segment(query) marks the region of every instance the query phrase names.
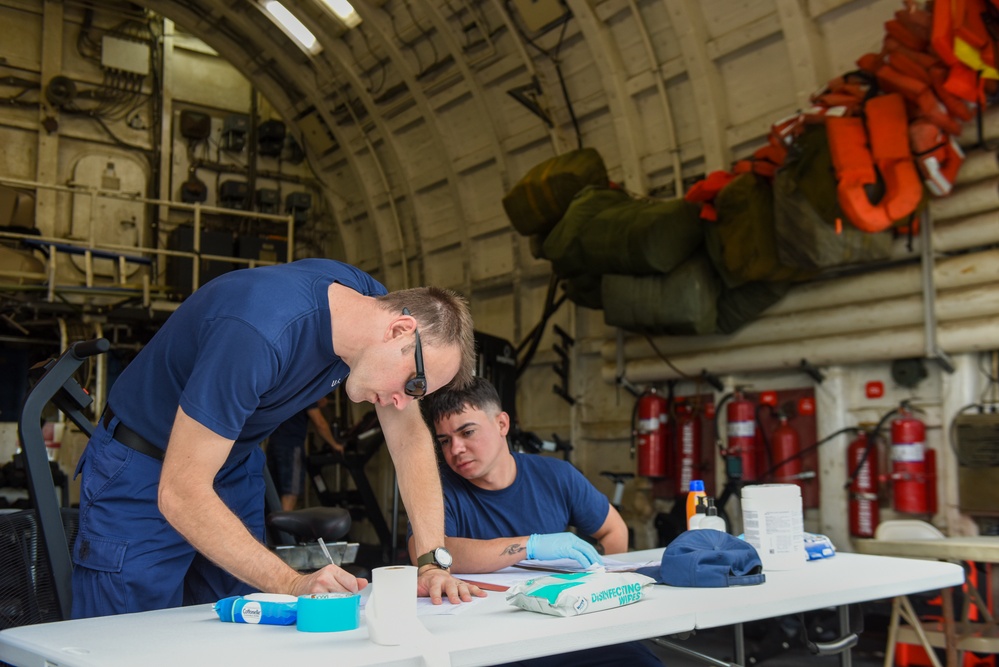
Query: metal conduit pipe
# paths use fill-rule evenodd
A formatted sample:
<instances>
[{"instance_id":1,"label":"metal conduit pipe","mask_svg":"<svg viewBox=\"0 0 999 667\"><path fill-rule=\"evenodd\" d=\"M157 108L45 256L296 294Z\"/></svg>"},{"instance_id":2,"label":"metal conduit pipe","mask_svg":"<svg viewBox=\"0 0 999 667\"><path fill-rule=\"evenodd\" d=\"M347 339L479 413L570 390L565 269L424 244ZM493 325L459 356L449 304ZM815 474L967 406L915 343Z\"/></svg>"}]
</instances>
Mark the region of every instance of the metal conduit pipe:
<instances>
[{"instance_id":1,"label":"metal conduit pipe","mask_svg":"<svg viewBox=\"0 0 999 667\"><path fill-rule=\"evenodd\" d=\"M934 224L933 229L932 246L935 252L948 252L968 250L972 248L989 246L999 243L999 211L986 211L967 218L949 220Z\"/></svg>"},{"instance_id":2,"label":"metal conduit pipe","mask_svg":"<svg viewBox=\"0 0 999 667\"><path fill-rule=\"evenodd\" d=\"M768 343L791 342L831 335L856 333L879 329L921 325L923 321L923 298L920 293L865 303L853 303L832 308L762 318L750 323L734 334L727 336L695 336L673 337L657 342L656 347L672 359L685 355L716 350L730 350ZM973 318L986 314L999 314L999 292L994 283L966 288L938 292L936 299L936 315L938 322ZM632 355L630 359L654 357L654 353L643 340L636 349L644 349L644 353ZM998 273L988 282L992 283L999 277Z\"/></svg>"},{"instance_id":3,"label":"metal conduit pipe","mask_svg":"<svg viewBox=\"0 0 999 667\"><path fill-rule=\"evenodd\" d=\"M817 366L853 364L902 358L921 357L925 354L924 331L921 325L795 341L697 353L670 357L670 362L677 368L691 376L698 376L703 369L719 375L797 368L802 358ZM940 323L936 334L941 348L951 354L969 353L995 348L995 332L999 329L999 314L989 314L983 317ZM683 377L659 358L628 361L625 365L625 377L636 383L659 382ZM601 369L602 379L609 384L617 381L614 362L603 362Z\"/></svg>"},{"instance_id":4,"label":"metal conduit pipe","mask_svg":"<svg viewBox=\"0 0 999 667\"><path fill-rule=\"evenodd\" d=\"M956 185L961 186L987 179L999 177L999 152L980 150L968 151L955 180Z\"/></svg>"},{"instance_id":5,"label":"metal conduit pipe","mask_svg":"<svg viewBox=\"0 0 999 667\"><path fill-rule=\"evenodd\" d=\"M999 179L991 178L964 187L956 188L950 196L929 200L929 210L931 218L934 222L963 217L986 211L999 210Z\"/></svg>"},{"instance_id":6,"label":"metal conduit pipe","mask_svg":"<svg viewBox=\"0 0 999 667\"><path fill-rule=\"evenodd\" d=\"M671 355L698 350L719 350L741 344L744 336L756 336L755 331L772 327L769 320L797 323L798 319L817 312L816 318L821 320L826 312L841 313L837 317L847 316L841 309L858 308L861 316L879 317L891 299L919 298L921 294L921 267L916 264L903 266L821 282L805 284L795 288L782 300L768 310L766 316L748 324L734 335L686 336L663 336L655 338L656 345L664 354ZM999 282L999 248L938 260L934 272L934 282L939 293L982 286L983 290L995 289L986 286ZM654 357L655 353L642 337L629 337L623 342L625 360ZM609 340L602 345L601 354L605 362L615 361L617 352L616 341ZM869 295L866 304L860 295ZM993 219L991 227L999 227Z\"/></svg>"},{"instance_id":7,"label":"metal conduit pipe","mask_svg":"<svg viewBox=\"0 0 999 667\"><path fill-rule=\"evenodd\" d=\"M991 246L999 243L999 227L996 223L999 218L999 211L986 211L969 217L942 221L933 225L932 234L932 248L935 253L947 253ZM918 237L911 246L907 237L898 237L894 242L890 260L895 261L917 258L920 254Z\"/></svg>"}]
</instances>

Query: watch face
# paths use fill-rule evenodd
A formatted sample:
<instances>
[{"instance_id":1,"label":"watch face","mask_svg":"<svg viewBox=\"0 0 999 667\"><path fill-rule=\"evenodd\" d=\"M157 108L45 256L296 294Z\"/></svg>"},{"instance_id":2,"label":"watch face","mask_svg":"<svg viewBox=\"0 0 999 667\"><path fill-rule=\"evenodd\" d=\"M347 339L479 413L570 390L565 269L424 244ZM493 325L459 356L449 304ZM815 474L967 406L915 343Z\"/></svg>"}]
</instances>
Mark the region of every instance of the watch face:
<instances>
[{"instance_id":1,"label":"watch face","mask_svg":"<svg viewBox=\"0 0 999 667\"><path fill-rule=\"evenodd\" d=\"M439 566L445 569L449 569L451 567L453 559L449 551L443 547L439 547L434 552L434 556Z\"/></svg>"}]
</instances>

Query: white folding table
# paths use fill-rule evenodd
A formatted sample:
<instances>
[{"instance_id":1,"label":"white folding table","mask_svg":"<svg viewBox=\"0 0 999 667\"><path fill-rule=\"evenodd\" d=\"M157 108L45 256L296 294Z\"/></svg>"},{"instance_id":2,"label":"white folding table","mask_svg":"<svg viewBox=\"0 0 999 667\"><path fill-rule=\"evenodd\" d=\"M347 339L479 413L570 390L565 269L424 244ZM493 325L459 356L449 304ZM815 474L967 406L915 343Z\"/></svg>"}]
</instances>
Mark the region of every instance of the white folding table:
<instances>
[{"instance_id":1,"label":"white folding table","mask_svg":"<svg viewBox=\"0 0 999 667\"><path fill-rule=\"evenodd\" d=\"M458 614L420 617L438 647L445 647L454 666L487 665L714 627L956 585L964 580L958 564L840 553L832 559L810 563L796 571L769 573L764 585L721 589L690 589L655 586L646 600L622 608L564 619L515 609L506 603L504 594L492 592ZM182 608L14 628L0 632L0 659L19 667L101 667L242 664L325 664L334 659L337 665L420 665L424 663L420 646L383 647L370 643L363 617L360 629L341 633L315 634L298 632L294 626L257 626L219 622L209 604ZM645 562L662 552L653 550L617 556Z\"/></svg>"}]
</instances>

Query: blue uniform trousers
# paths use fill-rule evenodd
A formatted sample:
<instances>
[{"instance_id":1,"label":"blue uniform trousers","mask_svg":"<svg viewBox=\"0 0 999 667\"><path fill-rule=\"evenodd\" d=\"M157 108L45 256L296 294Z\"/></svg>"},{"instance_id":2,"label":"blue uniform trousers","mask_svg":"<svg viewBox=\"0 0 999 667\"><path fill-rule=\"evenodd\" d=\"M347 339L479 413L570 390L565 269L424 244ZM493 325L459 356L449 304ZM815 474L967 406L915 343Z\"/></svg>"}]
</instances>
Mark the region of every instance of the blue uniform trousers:
<instances>
[{"instance_id":1,"label":"blue uniform trousers","mask_svg":"<svg viewBox=\"0 0 999 667\"><path fill-rule=\"evenodd\" d=\"M119 420L115 415L106 427L99 423L82 456L76 473L82 474L79 530L73 549L73 618L109 615L213 602L227 596L248 594L255 590L213 564L200 554L168 524L156 505L162 462L133 450L113 439L112 434ZM221 499L242 521L258 540L264 537L264 453L258 446L245 460L223 468L216 477L214 487Z\"/></svg>"}]
</instances>

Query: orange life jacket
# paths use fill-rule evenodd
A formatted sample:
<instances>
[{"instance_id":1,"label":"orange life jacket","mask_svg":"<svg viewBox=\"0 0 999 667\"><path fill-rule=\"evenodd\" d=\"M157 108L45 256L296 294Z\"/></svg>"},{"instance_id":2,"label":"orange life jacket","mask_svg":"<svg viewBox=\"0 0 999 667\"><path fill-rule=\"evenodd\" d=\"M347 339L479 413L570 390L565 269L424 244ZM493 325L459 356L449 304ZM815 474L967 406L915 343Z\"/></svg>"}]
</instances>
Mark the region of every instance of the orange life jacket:
<instances>
[{"instance_id":1,"label":"orange life jacket","mask_svg":"<svg viewBox=\"0 0 999 667\"><path fill-rule=\"evenodd\" d=\"M702 180L695 183L684 195L684 200L690 203L701 203L700 217L705 220L713 221L717 220L717 212L713 203L719 192L734 179L735 175L728 172L719 170L710 173Z\"/></svg>"},{"instance_id":2,"label":"orange life jacket","mask_svg":"<svg viewBox=\"0 0 999 667\"><path fill-rule=\"evenodd\" d=\"M914 116L925 118L950 134L959 135L961 131L961 121L951 117L947 106L941 102L931 84L929 73L921 69L910 59L900 58L906 71L902 71L893 57L887 57L884 64L875 72L882 90L900 94L913 106ZM909 74L910 71L919 73L914 76Z\"/></svg>"},{"instance_id":3,"label":"orange life jacket","mask_svg":"<svg viewBox=\"0 0 999 667\"><path fill-rule=\"evenodd\" d=\"M984 103L985 79L999 79L995 41L999 35L991 35L989 31L994 28L991 23L987 26L983 16L999 17L999 4L985 0L934 0L931 39L932 48L949 68L949 74L943 86L949 93L969 102Z\"/></svg>"},{"instance_id":4,"label":"orange life jacket","mask_svg":"<svg viewBox=\"0 0 999 667\"><path fill-rule=\"evenodd\" d=\"M935 196L946 196L951 192L960 167L964 160L964 153L954 137L946 135L940 128L924 119L919 119L910 123L909 130L910 145L918 169L928 190Z\"/></svg>"},{"instance_id":5,"label":"orange life jacket","mask_svg":"<svg viewBox=\"0 0 999 667\"><path fill-rule=\"evenodd\" d=\"M861 111L865 99L873 94L875 86L873 77L868 73L858 71L834 78L822 90L809 97L813 105L796 114L784 118L771 125L770 145L786 147L790 146L796 137L802 133L805 125L824 124L828 116L837 117L857 115ZM781 157L780 164L784 163Z\"/></svg>"},{"instance_id":6,"label":"orange life jacket","mask_svg":"<svg viewBox=\"0 0 999 667\"><path fill-rule=\"evenodd\" d=\"M886 94L868 100L864 108L866 121L856 117L828 118L826 123L832 160L838 180L837 191L838 200L846 215L857 228L872 233L890 228L894 221L904 218L914 212L922 197L922 185L909 149L908 126L904 100L900 94ZM871 202L864 187L876 185L879 172L884 183L885 193L877 204Z\"/></svg>"},{"instance_id":7,"label":"orange life jacket","mask_svg":"<svg viewBox=\"0 0 999 667\"><path fill-rule=\"evenodd\" d=\"M932 25L932 17L929 12L913 8L900 10L893 14L895 18L886 22L885 26L887 35L897 40L909 48L918 51L925 51L930 42Z\"/></svg>"},{"instance_id":8,"label":"orange life jacket","mask_svg":"<svg viewBox=\"0 0 999 667\"><path fill-rule=\"evenodd\" d=\"M737 161L732 169L735 175L751 172L772 180L776 175L777 170L782 166L787 154L787 149L783 143L771 136L768 145L756 150L750 158Z\"/></svg>"}]
</instances>

